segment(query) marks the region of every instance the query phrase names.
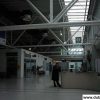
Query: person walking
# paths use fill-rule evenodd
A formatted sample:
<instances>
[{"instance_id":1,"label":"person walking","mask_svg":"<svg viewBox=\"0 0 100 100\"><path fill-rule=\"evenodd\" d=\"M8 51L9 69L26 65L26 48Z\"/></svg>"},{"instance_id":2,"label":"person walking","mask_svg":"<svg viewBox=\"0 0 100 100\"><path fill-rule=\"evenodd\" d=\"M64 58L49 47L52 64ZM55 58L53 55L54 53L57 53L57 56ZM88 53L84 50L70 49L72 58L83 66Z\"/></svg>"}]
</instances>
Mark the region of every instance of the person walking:
<instances>
[{"instance_id":1,"label":"person walking","mask_svg":"<svg viewBox=\"0 0 100 100\"><path fill-rule=\"evenodd\" d=\"M52 74L52 78L54 85L54 87L58 86L61 87L61 86L59 82L59 74L60 68L58 63L56 63L53 67Z\"/></svg>"}]
</instances>

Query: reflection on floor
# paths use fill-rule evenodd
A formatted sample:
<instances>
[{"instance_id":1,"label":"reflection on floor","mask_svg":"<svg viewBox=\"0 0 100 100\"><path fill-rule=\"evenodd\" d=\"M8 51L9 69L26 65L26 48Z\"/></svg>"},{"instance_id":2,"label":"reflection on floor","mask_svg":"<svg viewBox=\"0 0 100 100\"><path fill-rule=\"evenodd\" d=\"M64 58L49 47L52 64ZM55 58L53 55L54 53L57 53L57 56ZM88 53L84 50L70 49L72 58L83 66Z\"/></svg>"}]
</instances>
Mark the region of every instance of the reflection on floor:
<instances>
[{"instance_id":1,"label":"reflection on floor","mask_svg":"<svg viewBox=\"0 0 100 100\"><path fill-rule=\"evenodd\" d=\"M33 77L24 79L4 79L0 80L0 100L82 100L82 94L95 94L95 93L99 94L98 92L85 90L69 89L64 89L57 87L53 87L52 81L50 76L48 75L42 76L42 75L40 76L36 75L36 76L34 75Z\"/></svg>"}]
</instances>

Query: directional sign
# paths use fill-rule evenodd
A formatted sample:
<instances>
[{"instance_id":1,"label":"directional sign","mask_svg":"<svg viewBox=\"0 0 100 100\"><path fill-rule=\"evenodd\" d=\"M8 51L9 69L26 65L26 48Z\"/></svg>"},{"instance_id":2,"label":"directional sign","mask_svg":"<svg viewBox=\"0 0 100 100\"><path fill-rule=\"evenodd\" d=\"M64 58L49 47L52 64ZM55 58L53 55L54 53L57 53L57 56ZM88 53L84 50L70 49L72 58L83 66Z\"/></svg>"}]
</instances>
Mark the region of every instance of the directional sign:
<instances>
[{"instance_id":1,"label":"directional sign","mask_svg":"<svg viewBox=\"0 0 100 100\"><path fill-rule=\"evenodd\" d=\"M76 37L75 41L76 39L76 43L81 43L81 37Z\"/></svg>"}]
</instances>

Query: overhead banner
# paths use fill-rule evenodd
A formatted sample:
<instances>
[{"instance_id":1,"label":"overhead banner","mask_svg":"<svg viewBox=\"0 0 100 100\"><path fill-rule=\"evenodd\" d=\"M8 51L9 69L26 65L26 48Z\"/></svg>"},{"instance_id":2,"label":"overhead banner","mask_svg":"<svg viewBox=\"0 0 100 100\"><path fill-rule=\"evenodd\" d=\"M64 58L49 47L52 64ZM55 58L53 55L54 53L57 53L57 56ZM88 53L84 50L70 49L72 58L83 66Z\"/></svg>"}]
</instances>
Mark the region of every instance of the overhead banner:
<instances>
[{"instance_id":1,"label":"overhead banner","mask_svg":"<svg viewBox=\"0 0 100 100\"><path fill-rule=\"evenodd\" d=\"M0 43L1 45L5 45L6 43L6 36L5 32L0 32Z\"/></svg>"}]
</instances>

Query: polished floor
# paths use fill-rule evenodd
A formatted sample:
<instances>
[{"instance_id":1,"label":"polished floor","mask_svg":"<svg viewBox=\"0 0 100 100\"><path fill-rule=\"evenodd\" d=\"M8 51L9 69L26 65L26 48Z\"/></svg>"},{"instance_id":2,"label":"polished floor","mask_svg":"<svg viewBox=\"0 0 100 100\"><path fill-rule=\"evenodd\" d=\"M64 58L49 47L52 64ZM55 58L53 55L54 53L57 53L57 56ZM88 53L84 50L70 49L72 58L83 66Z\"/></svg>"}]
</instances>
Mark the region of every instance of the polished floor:
<instances>
[{"instance_id":1,"label":"polished floor","mask_svg":"<svg viewBox=\"0 0 100 100\"><path fill-rule=\"evenodd\" d=\"M57 87L53 87L52 81L50 76L48 75L43 76L41 75L42 76L36 75L36 76L34 75L33 77L29 77L24 79L0 79L0 100L82 100L82 94L100 94L100 92L91 91L87 90L71 89L65 89Z\"/></svg>"}]
</instances>

